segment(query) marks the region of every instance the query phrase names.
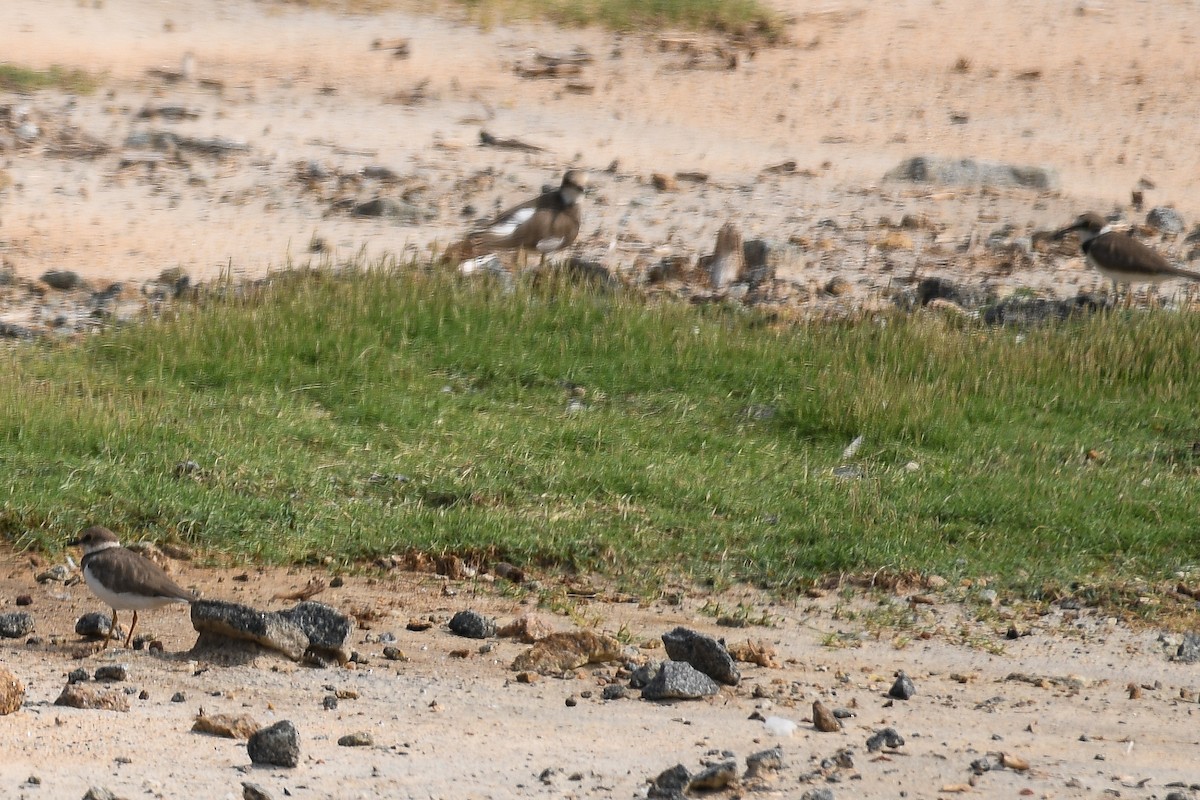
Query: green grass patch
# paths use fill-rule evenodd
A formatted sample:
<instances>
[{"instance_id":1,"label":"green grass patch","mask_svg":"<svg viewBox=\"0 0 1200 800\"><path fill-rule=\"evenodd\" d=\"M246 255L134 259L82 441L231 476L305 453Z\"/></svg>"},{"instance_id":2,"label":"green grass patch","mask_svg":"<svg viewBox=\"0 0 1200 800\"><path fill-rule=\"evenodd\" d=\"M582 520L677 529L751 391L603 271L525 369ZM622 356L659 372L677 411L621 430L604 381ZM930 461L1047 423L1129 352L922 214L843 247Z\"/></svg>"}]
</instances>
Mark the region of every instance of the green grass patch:
<instances>
[{"instance_id":1,"label":"green grass patch","mask_svg":"<svg viewBox=\"0 0 1200 800\"><path fill-rule=\"evenodd\" d=\"M85 523L102 522L131 537L172 538L238 559L351 561L404 550L448 551L570 570L597 570L627 586L653 586L665 576L721 586L739 580L783 590L837 573L933 571L953 580L986 575L997 588L1036 595L1045 588L1162 579L1193 566L1200 550L1200 444L1199 317L1186 314L1113 314L1019 333L896 314L856 322L785 325L741 308L664 303L558 285L523 288L512 294L417 270L290 273L263 290L234 290L179 309L170 319L105 331L78 343L9 347L0 357L0 532L25 547L57 548ZM850 460L841 452L859 434L864 444ZM839 477L836 468L848 463L859 477Z\"/></svg>"},{"instance_id":2,"label":"green grass patch","mask_svg":"<svg viewBox=\"0 0 1200 800\"><path fill-rule=\"evenodd\" d=\"M84 95L93 93L100 86L100 78L84 70L53 66L47 69L35 69L5 62L0 62L0 90L9 92L28 93L44 89L57 89L72 93Z\"/></svg>"},{"instance_id":3,"label":"green grass patch","mask_svg":"<svg viewBox=\"0 0 1200 800\"><path fill-rule=\"evenodd\" d=\"M566 26L598 25L618 30L657 31L665 27L699 31L714 31L738 35L756 35L774 39L781 35L783 23L779 16L757 0L457 0L472 17L486 24L509 18L544 18Z\"/></svg>"}]
</instances>

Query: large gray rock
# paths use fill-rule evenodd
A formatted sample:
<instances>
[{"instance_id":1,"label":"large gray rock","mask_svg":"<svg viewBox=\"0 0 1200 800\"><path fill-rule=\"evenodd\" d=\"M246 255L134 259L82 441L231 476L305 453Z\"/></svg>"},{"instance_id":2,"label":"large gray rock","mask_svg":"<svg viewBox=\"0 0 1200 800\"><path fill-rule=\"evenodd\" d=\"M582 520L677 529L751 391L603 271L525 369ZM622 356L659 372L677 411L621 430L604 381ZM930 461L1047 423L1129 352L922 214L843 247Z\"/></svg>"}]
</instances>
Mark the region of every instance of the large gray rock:
<instances>
[{"instance_id":1,"label":"large gray rock","mask_svg":"<svg viewBox=\"0 0 1200 800\"><path fill-rule=\"evenodd\" d=\"M1186 226L1182 217L1175 209L1164 206L1160 206L1152 209L1146 215L1146 224L1164 233L1171 234L1178 234L1183 232Z\"/></svg>"},{"instance_id":2,"label":"large gray rock","mask_svg":"<svg viewBox=\"0 0 1200 800\"><path fill-rule=\"evenodd\" d=\"M286 767L296 767L299 760L299 751L298 734L292 722L283 720L267 728L262 729L251 735L246 746L252 763Z\"/></svg>"},{"instance_id":3,"label":"large gray rock","mask_svg":"<svg viewBox=\"0 0 1200 800\"><path fill-rule=\"evenodd\" d=\"M308 638L308 651L335 659L341 664L345 664L350 657L347 641L357 624L354 619L325 604L311 601L305 601L288 610L278 612L280 617L298 626Z\"/></svg>"},{"instance_id":4,"label":"large gray rock","mask_svg":"<svg viewBox=\"0 0 1200 800\"><path fill-rule=\"evenodd\" d=\"M739 669L723 644L715 639L683 627L677 627L661 636L668 655L672 660L686 662L701 672L719 682L733 686L738 685L741 677Z\"/></svg>"},{"instance_id":5,"label":"large gray rock","mask_svg":"<svg viewBox=\"0 0 1200 800\"><path fill-rule=\"evenodd\" d=\"M191 619L194 629L202 634L210 634L236 640L249 641L279 652L296 661L302 658L309 645L309 640L303 629L295 622L278 613L261 611L245 605L213 600L198 600L191 605Z\"/></svg>"},{"instance_id":6,"label":"large gray rock","mask_svg":"<svg viewBox=\"0 0 1200 800\"><path fill-rule=\"evenodd\" d=\"M25 612L12 612L0 615L0 637L7 638L18 638L28 634L33 631L35 623L32 614Z\"/></svg>"},{"instance_id":7,"label":"large gray rock","mask_svg":"<svg viewBox=\"0 0 1200 800\"><path fill-rule=\"evenodd\" d=\"M1047 190L1058 187L1058 178L1054 172L1045 168L1031 166L977 161L970 159L955 159L933 156L916 156L904 161L885 174L884 180L939 184L957 186L1003 186Z\"/></svg>"},{"instance_id":8,"label":"large gray rock","mask_svg":"<svg viewBox=\"0 0 1200 800\"><path fill-rule=\"evenodd\" d=\"M642 698L648 700L696 699L717 694L721 687L712 679L685 662L669 661L664 662L657 675L642 690Z\"/></svg>"},{"instance_id":9,"label":"large gray rock","mask_svg":"<svg viewBox=\"0 0 1200 800\"><path fill-rule=\"evenodd\" d=\"M456 613L449 622L449 628L451 632L463 637L477 639L486 639L496 635L496 626L495 622L472 610L464 610Z\"/></svg>"}]
</instances>

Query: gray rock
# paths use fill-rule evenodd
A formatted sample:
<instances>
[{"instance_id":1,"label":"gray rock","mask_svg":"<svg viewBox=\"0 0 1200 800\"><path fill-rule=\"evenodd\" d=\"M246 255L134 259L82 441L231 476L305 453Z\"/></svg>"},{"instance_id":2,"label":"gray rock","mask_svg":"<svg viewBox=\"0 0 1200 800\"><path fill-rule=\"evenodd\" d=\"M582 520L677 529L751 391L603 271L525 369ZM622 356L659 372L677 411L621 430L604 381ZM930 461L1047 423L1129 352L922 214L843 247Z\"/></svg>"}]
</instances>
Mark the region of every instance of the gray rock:
<instances>
[{"instance_id":1,"label":"gray rock","mask_svg":"<svg viewBox=\"0 0 1200 800\"><path fill-rule=\"evenodd\" d=\"M895 681L889 690L888 696L898 699L907 700L916 694L915 686L909 677L902 670L897 676Z\"/></svg>"},{"instance_id":2,"label":"gray rock","mask_svg":"<svg viewBox=\"0 0 1200 800\"><path fill-rule=\"evenodd\" d=\"M464 610L457 613L453 616L449 624L450 631L460 636L476 639L485 639L496 635L496 625L494 621L486 618L477 612L468 610Z\"/></svg>"},{"instance_id":3,"label":"gray rock","mask_svg":"<svg viewBox=\"0 0 1200 800\"><path fill-rule=\"evenodd\" d=\"M894 749L904 745L906 740L893 728L889 727L878 731L866 740L866 745L868 752L876 752L884 748Z\"/></svg>"},{"instance_id":4,"label":"gray rock","mask_svg":"<svg viewBox=\"0 0 1200 800\"><path fill-rule=\"evenodd\" d=\"M265 789L260 785L248 782L242 782L243 792L243 800L273 800L273 796Z\"/></svg>"},{"instance_id":5,"label":"gray rock","mask_svg":"<svg viewBox=\"0 0 1200 800\"><path fill-rule=\"evenodd\" d=\"M240 604L211 600L198 600L191 605L191 619L194 629L203 634L211 634L229 639L253 642L281 653L298 662L308 649L309 639L299 625L275 612L265 612Z\"/></svg>"},{"instance_id":6,"label":"gray rock","mask_svg":"<svg viewBox=\"0 0 1200 800\"><path fill-rule=\"evenodd\" d=\"M346 642L357 625L354 619L325 604L311 601L305 601L288 610L279 612L280 617L298 626L308 638L308 649L320 655L333 657L341 664L345 664L350 658Z\"/></svg>"},{"instance_id":7,"label":"gray rock","mask_svg":"<svg viewBox=\"0 0 1200 800\"><path fill-rule=\"evenodd\" d=\"M779 771L783 766L783 754L782 747L778 745L774 748L757 752L747 757L745 778L750 779L762 777L766 773Z\"/></svg>"},{"instance_id":8,"label":"gray rock","mask_svg":"<svg viewBox=\"0 0 1200 800\"><path fill-rule=\"evenodd\" d=\"M35 332L30 328L12 323L6 322L0 322L0 338L27 340L35 339Z\"/></svg>"},{"instance_id":9,"label":"gray rock","mask_svg":"<svg viewBox=\"0 0 1200 800\"><path fill-rule=\"evenodd\" d=\"M79 274L70 270L51 270L42 274L41 280L52 288L63 291L68 291L78 288L83 285L83 280Z\"/></svg>"},{"instance_id":10,"label":"gray rock","mask_svg":"<svg viewBox=\"0 0 1200 800\"><path fill-rule=\"evenodd\" d=\"M1146 217L1146 224L1164 233L1171 234L1178 234L1183 232L1186 226L1182 217L1175 209L1163 206L1151 208Z\"/></svg>"},{"instance_id":11,"label":"gray rock","mask_svg":"<svg viewBox=\"0 0 1200 800\"><path fill-rule=\"evenodd\" d=\"M77 668L68 673L68 685L72 684L86 682L90 679L90 677L86 669L81 668Z\"/></svg>"},{"instance_id":12,"label":"gray rock","mask_svg":"<svg viewBox=\"0 0 1200 800\"><path fill-rule=\"evenodd\" d=\"M390 198L375 198L355 205L350 210L351 215L357 217L370 217L391 219L408 224L415 224L428 221L436 217L436 213L429 209L424 209L410 202L400 201Z\"/></svg>"},{"instance_id":13,"label":"gray rock","mask_svg":"<svg viewBox=\"0 0 1200 800\"><path fill-rule=\"evenodd\" d=\"M81 800L124 800L121 796L116 795L111 791L103 787L91 786Z\"/></svg>"},{"instance_id":14,"label":"gray rock","mask_svg":"<svg viewBox=\"0 0 1200 800\"><path fill-rule=\"evenodd\" d=\"M65 582L70 576L71 570L64 565L60 564L52 567L38 574L35 579L38 583L57 582Z\"/></svg>"},{"instance_id":15,"label":"gray rock","mask_svg":"<svg viewBox=\"0 0 1200 800\"><path fill-rule=\"evenodd\" d=\"M744 240L743 247L743 254L745 265L745 278L751 290L775 278L775 267L770 261L771 246L765 240L759 239Z\"/></svg>"},{"instance_id":16,"label":"gray rock","mask_svg":"<svg viewBox=\"0 0 1200 800\"><path fill-rule=\"evenodd\" d=\"M28 612L11 612L0 615L0 638L18 638L28 634L33 631L35 623L33 615Z\"/></svg>"},{"instance_id":17,"label":"gray rock","mask_svg":"<svg viewBox=\"0 0 1200 800\"><path fill-rule=\"evenodd\" d=\"M701 672L717 681L735 687L740 681L741 675L734 661L723 644L715 639L683 627L677 627L661 636L667 653L672 660L686 662Z\"/></svg>"},{"instance_id":18,"label":"gray rock","mask_svg":"<svg viewBox=\"0 0 1200 800\"><path fill-rule=\"evenodd\" d=\"M661 669L661 663L653 660L632 670L630 681L630 688L635 689L642 689L651 682Z\"/></svg>"},{"instance_id":19,"label":"gray rock","mask_svg":"<svg viewBox=\"0 0 1200 800\"><path fill-rule=\"evenodd\" d=\"M917 156L905 160L884 175L884 180L929 183L958 186L996 186L1019 187L1041 190L1055 189L1058 184L1058 177L1053 171L1041 167L977 161L970 159L955 159L932 156Z\"/></svg>"},{"instance_id":20,"label":"gray rock","mask_svg":"<svg viewBox=\"0 0 1200 800\"><path fill-rule=\"evenodd\" d=\"M104 638L108 636L112 623L111 617L103 612L90 612L83 615L76 621L75 634L88 638ZM113 636L120 637L124 636L124 631L119 625L117 630Z\"/></svg>"},{"instance_id":21,"label":"gray rock","mask_svg":"<svg viewBox=\"0 0 1200 800\"><path fill-rule=\"evenodd\" d=\"M690 773L682 764L678 764L673 767L664 771L652 780L648 793L648 797L657 798L681 798L691 779Z\"/></svg>"},{"instance_id":22,"label":"gray rock","mask_svg":"<svg viewBox=\"0 0 1200 800\"><path fill-rule=\"evenodd\" d=\"M299 760L299 749L298 736L295 726L289 721L283 720L267 728L262 729L251 735L247 743L247 750L252 762L256 764L264 764L283 767L296 767Z\"/></svg>"},{"instance_id":23,"label":"gray rock","mask_svg":"<svg viewBox=\"0 0 1200 800\"><path fill-rule=\"evenodd\" d=\"M720 791L737 782L738 778L736 760L732 759L710 766L693 776L689 782L686 791L690 793Z\"/></svg>"},{"instance_id":24,"label":"gray rock","mask_svg":"<svg viewBox=\"0 0 1200 800\"><path fill-rule=\"evenodd\" d=\"M111 664L97 668L94 674L95 681L114 682L122 682L128 680L128 666L121 664Z\"/></svg>"},{"instance_id":25,"label":"gray rock","mask_svg":"<svg viewBox=\"0 0 1200 800\"><path fill-rule=\"evenodd\" d=\"M340 737L337 742L339 746L348 747L369 747L374 745L374 740L372 735L368 732L356 732Z\"/></svg>"},{"instance_id":26,"label":"gray rock","mask_svg":"<svg viewBox=\"0 0 1200 800\"><path fill-rule=\"evenodd\" d=\"M622 699L629 697L629 690L625 687L618 684L609 684L604 687L602 691L602 699L608 701Z\"/></svg>"},{"instance_id":27,"label":"gray rock","mask_svg":"<svg viewBox=\"0 0 1200 800\"><path fill-rule=\"evenodd\" d=\"M1189 632L1184 634L1182 642L1178 646L1175 655L1172 660L1190 664L1200 662L1200 634Z\"/></svg>"},{"instance_id":28,"label":"gray rock","mask_svg":"<svg viewBox=\"0 0 1200 800\"><path fill-rule=\"evenodd\" d=\"M834 795L831 789L825 788L809 789L801 796L801 800L834 800Z\"/></svg>"},{"instance_id":29,"label":"gray rock","mask_svg":"<svg viewBox=\"0 0 1200 800\"><path fill-rule=\"evenodd\" d=\"M981 320L990 325L998 325L1024 327L1066 320L1077 316L1097 313L1105 308L1105 303L1088 294L1082 293L1073 298L1058 300L1013 296L985 308L981 314Z\"/></svg>"},{"instance_id":30,"label":"gray rock","mask_svg":"<svg viewBox=\"0 0 1200 800\"><path fill-rule=\"evenodd\" d=\"M720 691L720 686L713 679L684 662L669 661L663 663L658 673L642 690L642 699L651 700L695 699L716 694Z\"/></svg>"}]
</instances>

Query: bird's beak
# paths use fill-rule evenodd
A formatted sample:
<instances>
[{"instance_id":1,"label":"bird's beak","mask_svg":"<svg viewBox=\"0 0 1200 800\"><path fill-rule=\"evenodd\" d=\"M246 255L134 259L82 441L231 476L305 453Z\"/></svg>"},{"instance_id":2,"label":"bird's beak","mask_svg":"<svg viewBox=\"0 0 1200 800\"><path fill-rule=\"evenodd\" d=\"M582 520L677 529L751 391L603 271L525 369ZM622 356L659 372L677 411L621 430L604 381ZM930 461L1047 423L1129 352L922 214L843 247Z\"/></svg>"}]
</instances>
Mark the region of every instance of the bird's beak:
<instances>
[{"instance_id":1,"label":"bird's beak","mask_svg":"<svg viewBox=\"0 0 1200 800\"><path fill-rule=\"evenodd\" d=\"M1076 222L1054 232L1051 238L1054 240L1061 240L1068 234L1079 230L1084 226L1080 223Z\"/></svg>"}]
</instances>

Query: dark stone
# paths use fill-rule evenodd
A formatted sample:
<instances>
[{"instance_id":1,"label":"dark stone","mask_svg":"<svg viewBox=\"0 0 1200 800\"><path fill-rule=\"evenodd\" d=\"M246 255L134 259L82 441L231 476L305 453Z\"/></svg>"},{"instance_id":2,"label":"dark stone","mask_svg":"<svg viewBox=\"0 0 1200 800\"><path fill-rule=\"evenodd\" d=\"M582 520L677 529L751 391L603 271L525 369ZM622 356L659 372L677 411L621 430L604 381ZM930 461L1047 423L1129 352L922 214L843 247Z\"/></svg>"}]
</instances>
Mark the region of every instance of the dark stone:
<instances>
[{"instance_id":1,"label":"dark stone","mask_svg":"<svg viewBox=\"0 0 1200 800\"><path fill-rule=\"evenodd\" d=\"M878 731L866 740L866 745L868 752L876 752L885 747L891 749L897 748L905 744L905 739L893 728L889 727Z\"/></svg>"},{"instance_id":2,"label":"dark stone","mask_svg":"<svg viewBox=\"0 0 1200 800\"><path fill-rule=\"evenodd\" d=\"M687 769L680 763L675 766L664 771L654 778L648 792L648 797L657 798L680 798L690 782L691 776Z\"/></svg>"},{"instance_id":3,"label":"dark stone","mask_svg":"<svg viewBox=\"0 0 1200 800\"><path fill-rule=\"evenodd\" d=\"M678 627L661 636L667 653L672 660L686 662L701 672L719 682L733 686L738 685L741 677L740 672L724 645L713 638L682 627Z\"/></svg>"},{"instance_id":4,"label":"dark stone","mask_svg":"<svg viewBox=\"0 0 1200 800\"><path fill-rule=\"evenodd\" d=\"M928 156L917 156L904 161L885 174L884 180L889 180L962 186L1012 186L1043 190L1054 189L1058 182L1055 172L1040 167Z\"/></svg>"},{"instance_id":5,"label":"dark stone","mask_svg":"<svg viewBox=\"0 0 1200 800\"><path fill-rule=\"evenodd\" d=\"M618 684L609 684L602 689L602 699L606 701L624 699L630 696L627 688Z\"/></svg>"},{"instance_id":6,"label":"dark stone","mask_svg":"<svg viewBox=\"0 0 1200 800\"><path fill-rule=\"evenodd\" d=\"M1088 294L1081 293L1075 297L1062 300L1053 300L1041 298L1010 297L984 309L981 316L984 322L991 325L1030 326L1051 322L1057 322L1080 316L1096 313L1105 307L1105 303Z\"/></svg>"},{"instance_id":7,"label":"dark stone","mask_svg":"<svg viewBox=\"0 0 1200 800\"><path fill-rule=\"evenodd\" d=\"M719 791L728 787L736 782L738 777L736 760L729 760L710 766L693 776L688 783L686 792L706 792Z\"/></svg>"},{"instance_id":8,"label":"dark stone","mask_svg":"<svg viewBox=\"0 0 1200 800\"><path fill-rule=\"evenodd\" d=\"M115 664L102 666L97 668L94 674L95 681L116 682L121 682L127 680L128 676L128 669L127 665Z\"/></svg>"},{"instance_id":9,"label":"dark stone","mask_svg":"<svg viewBox=\"0 0 1200 800\"><path fill-rule=\"evenodd\" d=\"M91 786L81 800L125 800L106 788L102 787Z\"/></svg>"},{"instance_id":10,"label":"dark stone","mask_svg":"<svg viewBox=\"0 0 1200 800\"><path fill-rule=\"evenodd\" d=\"M109 628L113 626L113 617L103 612L88 612L76 620L76 633L90 639L102 639L107 636ZM113 632L113 636L125 636L125 632L119 627Z\"/></svg>"},{"instance_id":11,"label":"dark stone","mask_svg":"<svg viewBox=\"0 0 1200 800\"><path fill-rule=\"evenodd\" d=\"M33 615L28 612L11 612L0 615L0 638L17 638L27 635L33 631L35 623Z\"/></svg>"},{"instance_id":12,"label":"dark stone","mask_svg":"<svg viewBox=\"0 0 1200 800\"><path fill-rule=\"evenodd\" d=\"M902 670L897 676L895 681L889 691L888 696L898 699L907 700L916 694L915 686L909 677Z\"/></svg>"},{"instance_id":13,"label":"dark stone","mask_svg":"<svg viewBox=\"0 0 1200 800\"><path fill-rule=\"evenodd\" d=\"M27 340L35 339L35 332L31 328L7 322L0 322L0 338Z\"/></svg>"},{"instance_id":14,"label":"dark stone","mask_svg":"<svg viewBox=\"0 0 1200 800\"><path fill-rule=\"evenodd\" d=\"M650 661L632 670L630 681L630 688L635 689L642 689L651 682L661 669L661 663L654 661Z\"/></svg>"},{"instance_id":15,"label":"dark stone","mask_svg":"<svg viewBox=\"0 0 1200 800\"><path fill-rule=\"evenodd\" d=\"M83 280L79 274L73 271L67 270L51 270L42 274L41 280L52 288L63 291L68 291L78 288L83 285Z\"/></svg>"},{"instance_id":16,"label":"dark stone","mask_svg":"<svg viewBox=\"0 0 1200 800\"><path fill-rule=\"evenodd\" d=\"M751 239L743 242L743 253L745 269L745 279L751 289L775 279L775 267L769 263L770 245L763 239Z\"/></svg>"},{"instance_id":17,"label":"dark stone","mask_svg":"<svg viewBox=\"0 0 1200 800\"><path fill-rule=\"evenodd\" d=\"M240 604L211 600L198 600L191 605L191 619L194 629L203 634L212 634L228 639L250 641L279 652L296 661L302 659L309 644L308 638L299 625L275 612L265 612Z\"/></svg>"},{"instance_id":18,"label":"dark stone","mask_svg":"<svg viewBox=\"0 0 1200 800\"><path fill-rule=\"evenodd\" d=\"M368 732L356 732L340 737L337 742L339 746L348 747L367 747L375 745L372 735Z\"/></svg>"},{"instance_id":19,"label":"dark stone","mask_svg":"<svg viewBox=\"0 0 1200 800\"><path fill-rule=\"evenodd\" d=\"M68 673L68 685L83 682L87 682L90 678L90 677L86 669L81 668L77 668Z\"/></svg>"},{"instance_id":20,"label":"dark stone","mask_svg":"<svg viewBox=\"0 0 1200 800\"><path fill-rule=\"evenodd\" d=\"M473 611L465 610L457 613L453 616L449 624L450 631L460 636L476 639L485 639L496 635L496 623Z\"/></svg>"},{"instance_id":21,"label":"dark stone","mask_svg":"<svg viewBox=\"0 0 1200 800\"><path fill-rule=\"evenodd\" d=\"M642 699L651 700L695 699L716 694L720 691L720 687L713 679L684 662L668 661L663 664L654 679L642 689Z\"/></svg>"},{"instance_id":22,"label":"dark stone","mask_svg":"<svg viewBox=\"0 0 1200 800\"><path fill-rule=\"evenodd\" d=\"M33 599L31 595L25 594L16 596L15 603L18 607L26 607L33 604Z\"/></svg>"},{"instance_id":23,"label":"dark stone","mask_svg":"<svg viewBox=\"0 0 1200 800\"><path fill-rule=\"evenodd\" d=\"M831 789L825 788L809 789L802 795L800 800L834 800L834 795Z\"/></svg>"},{"instance_id":24,"label":"dark stone","mask_svg":"<svg viewBox=\"0 0 1200 800\"><path fill-rule=\"evenodd\" d=\"M322 705L325 710L337 710L339 702L336 695L330 694L323 697Z\"/></svg>"},{"instance_id":25,"label":"dark stone","mask_svg":"<svg viewBox=\"0 0 1200 800\"><path fill-rule=\"evenodd\" d=\"M272 795L260 785L248 782L242 782L243 792L243 800L273 800Z\"/></svg>"},{"instance_id":26,"label":"dark stone","mask_svg":"<svg viewBox=\"0 0 1200 800\"><path fill-rule=\"evenodd\" d=\"M330 656L343 665L349 660L349 655L346 651L346 642L357 625L354 619L325 604L312 601L305 601L288 610L279 612L280 617L298 626L308 638L308 650L322 656Z\"/></svg>"},{"instance_id":27,"label":"dark stone","mask_svg":"<svg viewBox=\"0 0 1200 800\"><path fill-rule=\"evenodd\" d=\"M284 767L296 767L299 760L298 735L295 726L289 721L285 720L251 734L247 744L248 753L253 763Z\"/></svg>"},{"instance_id":28,"label":"dark stone","mask_svg":"<svg viewBox=\"0 0 1200 800\"><path fill-rule=\"evenodd\" d=\"M978 299L977 295L951 281L941 278L931 277L921 280L916 288L916 296L918 303L922 307L937 299L946 300L966 308L976 304Z\"/></svg>"},{"instance_id":29,"label":"dark stone","mask_svg":"<svg viewBox=\"0 0 1200 800\"><path fill-rule=\"evenodd\" d=\"M181 703L186 702L186 694L181 691L176 691L169 700L173 703Z\"/></svg>"},{"instance_id":30,"label":"dark stone","mask_svg":"<svg viewBox=\"0 0 1200 800\"><path fill-rule=\"evenodd\" d=\"M1182 217L1175 209L1163 206L1151 208L1146 217L1146 224L1166 234L1178 234L1183 232L1186 226Z\"/></svg>"}]
</instances>

